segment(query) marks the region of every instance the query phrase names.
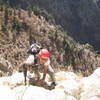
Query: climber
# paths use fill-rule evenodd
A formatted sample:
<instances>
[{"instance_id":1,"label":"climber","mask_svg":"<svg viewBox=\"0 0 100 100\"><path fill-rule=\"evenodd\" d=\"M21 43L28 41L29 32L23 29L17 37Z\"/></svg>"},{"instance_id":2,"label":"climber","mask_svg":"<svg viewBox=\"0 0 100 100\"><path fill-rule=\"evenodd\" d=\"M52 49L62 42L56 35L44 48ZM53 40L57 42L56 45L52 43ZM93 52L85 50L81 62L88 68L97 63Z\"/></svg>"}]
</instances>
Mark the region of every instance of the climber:
<instances>
[{"instance_id":1,"label":"climber","mask_svg":"<svg viewBox=\"0 0 100 100\"><path fill-rule=\"evenodd\" d=\"M36 54L38 54L41 48L42 47L35 43L31 45L27 51L27 53L29 53L30 54L26 61L24 61L24 62L20 64L18 68L20 69L23 68L24 76L25 86L26 84L26 79L27 73L27 69L31 67L35 70L34 73L35 71L35 75L37 75L38 79L40 75L39 74L38 69L37 65L38 67L37 63L37 59Z\"/></svg>"},{"instance_id":2,"label":"climber","mask_svg":"<svg viewBox=\"0 0 100 100\"><path fill-rule=\"evenodd\" d=\"M27 58L27 60L23 62L20 66L23 66L24 75L25 81L25 86L26 84L26 80L27 72L27 68L31 66L33 69L35 73L37 79L39 80L40 78L39 70L43 70L43 76L41 80L41 82L45 81L46 74L48 73L50 76L52 80L52 84L55 85L56 85L54 71L51 66L50 63L49 55L50 55L48 50L46 49L42 49L41 46L40 47L39 45L35 43L31 45L27 52L28 53L31 55Z\"/></svg>"},{"instance_id":3,"label":"climber","mask_svg":"<svg viewBox=\"0 0 100 100\"><path fill-rule=\"evenodd\" d=\"M37 56L39 60L38 59L40 66L40 68L44 69L43 70L43 74L42 81L45 81L46 74L48 73L50 76L52 81L52 85L56 85L55 76L54 70L52 68L50 64L50 57L49 59L50 54L48 50L46 49L41 49Z\"/></svg>"}]
</instances>

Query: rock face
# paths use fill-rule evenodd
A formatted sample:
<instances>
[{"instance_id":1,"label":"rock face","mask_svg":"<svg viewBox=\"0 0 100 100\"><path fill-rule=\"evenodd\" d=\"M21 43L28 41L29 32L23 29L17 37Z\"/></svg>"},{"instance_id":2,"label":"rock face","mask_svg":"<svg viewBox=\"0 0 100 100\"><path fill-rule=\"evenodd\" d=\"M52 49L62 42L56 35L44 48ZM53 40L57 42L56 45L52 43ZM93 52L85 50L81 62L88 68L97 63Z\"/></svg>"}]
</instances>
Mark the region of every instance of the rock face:
<instances>
[{"instance_id":1,"label":"rock face","mask_svg":"<svg viewBox=\"0 0 100 100\"><path fill-rule=\"evenodd\" d=\"M1 96L0 94L0 100L17 100L16 97L15 92L12 90L11 89L9 86L0 86L0 92Z\"/></svg>"},{"instance_id":2,"label":"rock face","mask_svg":"<svg viewBox=\"0 0 100 100\"><path fill-rule=\"evenodd\" d=\"M74 39L78 40L83 43L87 43L87 42L91 44L98 50L100 49L100 44L99 46L100 40L100 19L99 21L100 15L100 0L54 0L43 0L45 1L37 0L39 1L33 0L29 0L28 2L24 0L17 0L16 2L13 0L9 3L12 6L20 5L23 8L25 8L30 4L37 6L38 6L45 9L49 12L54 16L57 23L57 24L61 24L64 28L66 30L67 30L70 35L73 36ZM2 0L1 2L3 2Z\"/></svg>"},{"instance_id":3,"label":"rock face","mask_svg":"<svg viewBox=\"0 0 100 100\"><path fill-rule=\"evenodd\" d=\"M99 100L100 98L100 68L99 68L95 70L93 74L88 77L82 79L81 82L83 86L83 92L81 94L81 99L79 100Z\"/></svg>"},{"instance_id":4,"label":"rock face","mask_svg":"<svg viewBox=\"0 0 100 100\"><path fill-rule=\"evenodd\" d=\"M23 83L22 73L17 73L19 72L14 73L13 75L8 77L4 77L0 78L0 100L40 100L41 97L41 100L100 100L100 68L99 68L95 70L94 73L87 77L82 77L77 75L72 72L58 72L54 75L56 75L57 87L56 85L55 89L50 90L44 89L45 88L30 85L24 86ZM19 85L20 82L20 87ZM15 80L16 78L16 82ZM8 97L9 95L9 99Z\"/></svg>"},{"instance_id":5,"label":"rock face","mask_svg":"<svg viewBox=\"0 0 100 100\"><path fill-rule=\"evenodd\" d=\"M41 97L41 100L77 100L72 96L65 95L64 91L57 89L59 90L55 90L49 91L42 88L30 86L30 87L21 86L14 89L14 90L17 95L15 96L20 97L22 97L22 100L40 100ZM21 93L23 93L24 91L24 95L21 95Z\"/></svg>"}]
</instances>

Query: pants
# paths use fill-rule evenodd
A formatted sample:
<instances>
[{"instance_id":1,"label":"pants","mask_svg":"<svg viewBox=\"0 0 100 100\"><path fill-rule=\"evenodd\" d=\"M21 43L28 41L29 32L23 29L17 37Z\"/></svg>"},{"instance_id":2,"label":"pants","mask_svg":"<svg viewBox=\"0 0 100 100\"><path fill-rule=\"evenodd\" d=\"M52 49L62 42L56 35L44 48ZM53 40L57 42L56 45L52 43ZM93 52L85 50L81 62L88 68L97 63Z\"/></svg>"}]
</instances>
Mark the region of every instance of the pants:
<instances>
[{"instance_id":1,"label":"pants","mask_svg":"<svg viewBox=\"0 0 100 100\"><path fill-rule=\"evenodd\" d=\"M48 73L50 77L52 82L56 82L55 78L55 74L53 69L52 68L50 64L48 67L48 69L47 73ZM40 67L40 70L38 66L34 67L33 68L34 72L37 78L40 79L39 69L40 71L41 69Z\"/></svg>"},{"instance_id":2,"label":"pants","mask_svg":"<svg viewBox=\"0 0 100 100\"><path fill-rule=\"evenodd\" d=\"M48 70L48 72L47 72L51 78L52 83L53 82L56 82L55 78L55 74L53 69L52 69L51 65L49 65Z\"/></svg>"}]
</instances>

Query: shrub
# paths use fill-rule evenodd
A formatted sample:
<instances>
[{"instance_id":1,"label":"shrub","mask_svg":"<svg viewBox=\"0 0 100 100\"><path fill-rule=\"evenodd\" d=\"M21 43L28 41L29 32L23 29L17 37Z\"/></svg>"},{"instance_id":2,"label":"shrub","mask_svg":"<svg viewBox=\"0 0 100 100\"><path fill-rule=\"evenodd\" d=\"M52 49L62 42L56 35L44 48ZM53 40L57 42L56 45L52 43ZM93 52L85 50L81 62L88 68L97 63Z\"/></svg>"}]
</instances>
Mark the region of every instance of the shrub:
<instances>
[{"instance_id":1,"label":"shrub","mask_svg":"<svg viewBox=\"0 0 100 100\"><path fill-rule=\"evenodd\" d=\"M35 15L39 16L43 16L46 20L47 21L50 23L53 23L54 25L55 21L54 18L45 10L44 9L40 9L40 8L35 6L35 7L32 8L32 10L33 10Z\"/></svg>"},{"instance_id":2,"label":"shrub","mask_svg":"<svg viewBox=\"0 0 100 100\"><path fill-rule=\"evenodd\" d=\"M18 31L18 34L20 30L22 25L20 21L15 17L13 21L13 26L12 27L13 29Z\"/></svg>"},{"instance_id":3,"label":"shrub","mask_svg":"<svg viewBox=\"0 0 100 100\"><path fill-rule=\"evenodd\" d=\"M6 25L2 25L2 29L0 29L4 32L7 32L7 28L8 29Z\"/></svg>"}]
</instances>

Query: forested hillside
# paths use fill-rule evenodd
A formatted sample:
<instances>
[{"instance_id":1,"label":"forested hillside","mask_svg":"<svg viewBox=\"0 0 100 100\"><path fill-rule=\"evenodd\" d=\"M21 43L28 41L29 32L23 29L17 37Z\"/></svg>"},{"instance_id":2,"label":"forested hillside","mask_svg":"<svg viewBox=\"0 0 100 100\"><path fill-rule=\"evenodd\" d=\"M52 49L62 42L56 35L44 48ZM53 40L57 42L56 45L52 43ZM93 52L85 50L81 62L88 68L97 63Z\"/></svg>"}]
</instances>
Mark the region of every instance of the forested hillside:
<instances>
[{"instance_id":1,"label":"forested hillside","mask_svg":"<svg viewBox=\"0 0 100 100\"><path fill-rule=\"evenodd\" d=\"M3 70L6 73L9 69L9 68L13 70L14 69L23 61L28 57L28 54L26 52L29 46L33 43L39 43L44 47L42 48L46 48L50 51L50 55L51 63L55 71L60 70L70 70L76 72L80 72L84 75L88 75L93 72L93 70L100 66L100 62L98 56L97 58L96 54L91 45L87 44L86 45L82 45L78 43L69 36L63 31L61 27L57 26L58 25L49 24L42 15L37 16L33 13L35 12L30 12L28 9L27 11L20 9L13 9L9 7L5 6L0 6L0 52L1 60L0 62L1 74ZM4 60L4 64L3 62Z\"/></svg>"},{"instance_id":2,"label":"forested hillside","mask_svg":"<svg viewBox=\"0 0 100 100\"><path fill-rule=\"evenodd\" d=\"M29 8L29 7L33 9L34 6L39 7L39 8L47 10L55 19L57 24L60 24L68 33L71 36L78 41L82 43L88 43L92 45L93 45L96 50L100 51L100 44L99 46L100 40L100 8L100 0L15 0L0 0L0 4L7 4L13 7L17 7L18 8L20 7L25 9Z\"/></svg>"}]
</instances>

